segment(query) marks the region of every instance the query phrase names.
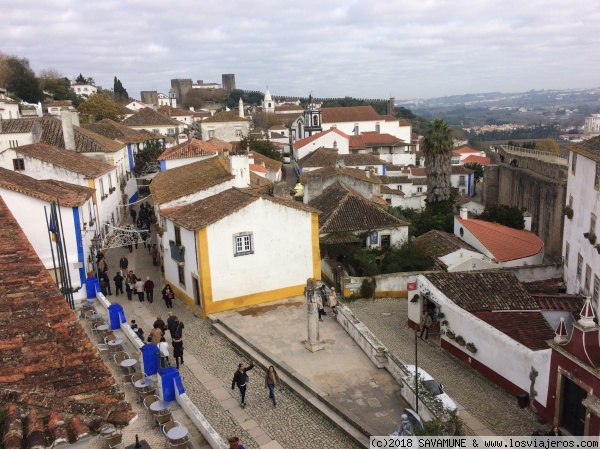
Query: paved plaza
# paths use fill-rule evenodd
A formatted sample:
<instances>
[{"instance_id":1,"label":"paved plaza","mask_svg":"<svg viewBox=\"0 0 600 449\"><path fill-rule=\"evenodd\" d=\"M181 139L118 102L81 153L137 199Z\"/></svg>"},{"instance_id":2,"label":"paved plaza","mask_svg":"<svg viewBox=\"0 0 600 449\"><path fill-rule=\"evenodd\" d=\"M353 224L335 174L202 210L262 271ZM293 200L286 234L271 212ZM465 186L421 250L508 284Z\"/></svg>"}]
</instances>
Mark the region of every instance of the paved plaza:
<instances>
[{"instance_id":1,"label":"paved plaza","mask_svg":"<svg viewBox=\"0 0 600 449\"><path fill-rule=\"evenodd\" d=\"M468 366L457 359L438 346L429 344L418 339L418 364L444 386L444 390L478 420L482 422L497 435L530 435L541 426L535 413L528 408L520 409L515 398ZM407 326L407 301L403 299L378 299L374 300L358 300L354 302L345 303L355 314L379 339L391 352L406 363L414 363L414 331Z\"/></svg>"}]
</instances>

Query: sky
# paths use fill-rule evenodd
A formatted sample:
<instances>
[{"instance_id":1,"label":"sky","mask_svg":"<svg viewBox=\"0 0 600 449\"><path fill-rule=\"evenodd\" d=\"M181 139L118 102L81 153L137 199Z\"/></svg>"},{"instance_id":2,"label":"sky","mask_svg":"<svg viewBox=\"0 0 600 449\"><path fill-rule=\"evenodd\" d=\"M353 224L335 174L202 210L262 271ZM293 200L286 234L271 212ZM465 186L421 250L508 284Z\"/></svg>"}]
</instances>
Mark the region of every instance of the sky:
<instances>
[{"instance_id":1,"label":"sky","mask_svg":"<svg viewBox=\"0 0 600 449\"><path fill-rule=\"evenodd\" d=\"M412 99L497 91L518 92L534 89L600 87L600 1L594 0L371 0L355 1L305 0L297 1L251 0L180 0L172 3L162 0L1 0L0 52L29 59L33 71L52 68L71 79L82 73L104 88L112 88L114 76L119 78L131 97L139 99L141 90L155 90L167 94L173 77L221 83L221 73L234 73L237 88L265 91L267 84L272 95L292 96L380 98Z\"/></svg>"}]
</instances>

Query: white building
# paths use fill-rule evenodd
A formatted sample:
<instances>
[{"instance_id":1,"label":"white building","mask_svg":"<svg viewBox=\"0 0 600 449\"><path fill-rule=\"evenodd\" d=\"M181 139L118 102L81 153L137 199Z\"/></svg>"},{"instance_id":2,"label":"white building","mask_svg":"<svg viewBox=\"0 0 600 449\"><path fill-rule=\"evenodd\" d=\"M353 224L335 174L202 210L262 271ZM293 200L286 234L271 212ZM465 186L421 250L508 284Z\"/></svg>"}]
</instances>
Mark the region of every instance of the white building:
<instances>
[{"instance_id":1,"label":"white building","mask_svg":"<svg viewBox=\"0 0 600 449\"><path fill-rule=\"evenodd\" d=\"M122 121L122 124L135 130L146 130L156 134L174 137L188 127L185 124L158 112L151 108L147 107L139 110L138 112Z\"/></svg>"},{"instance_id":2,"label":"white building","mask_svg":"<svg viewBox=\"0 0 600 449\"><path fill-rule=\"evenodd\" d=\"M600 133L600 109L593 114L586 118L584 126L584 132L595 135Z\"/></svg>"},{"instance_id":3,"label":"white building","mask_svg":"<svg viewBox=\"0 0 600 449\"><path fill-rule=\"evenodd\" d=\"M56 280L54 268L59 268L60 263L57 257L56 245L64 235L67 259L69 263L68 269L74 293L74 299L86 299L85 284L87 273L94 270L93 264L88 261L91 245L91 240L94 236L93 226L89 226L89 211L94 209L92 197L95 191L91 188L54 180L38 180L14 171L0 168L0 195L21 227L50 276ZM58 238L54 237L51 244L48 235L48 220L51 202L58 202L63 231ZM53 263L53 252L55 258Z\"/></svg>"},{"instance_id":4,"label":"white building","mask_svg":"<svg viewBox=\"0 0 600 449\"><path fill-rule=\"evenodd\" d=\"M97 93L98 89L96 86L85 83L77 82L71 84L71 90L77 95L83 97L88 97L93 94Z\"/></svg>"},{"instance_id":5,"label":"white building","mask_svg":"<svg viewBox=\"0 0 600 449\"><path fill-rule=\"evenodd\" d=\"M468 196L472 196L474 193L474 174L473 170L471 170L461 165L453 165L451 168L451 175L450 180L451 186L457 188L460 194Z\"/></svg>"},{"instance_id":6,"label":"white building","mask_svg":"<svg viewBox=\"0 0 600 449\"><path fill-rule=\"evenodd\" d=\"M597 311L600 304L600 244L597 240L598 231L597 220L600 215L600 202L599 198L600 186L600 135L591 139L570 147L568 178L567 185L567 206L570 210L565 215L563 245L564 275L568 293L575 293L582 292L593 297L593 304Z\"/></svg>"},{"instance_id":7,"label":"white building","mask_svg":"<svg viewBox=\"0 0 600 449\"><path fill-rule=\"evenodd\" d=\"M125 105L126 108L136 112L144 108L148 107L146 104L140 101L135 100Z\"/></svg>"},{"instance_id":8,"label":"white building","mask_svg":"<svg viewBox=\"0 0 600 449\"><path fill-rule=\"evenodd\" d=\"M320 279L321 272L320 261L317 210L298 202L253 194L249 191L233 188L181 207L162 212L166 224L162 242L167 242L164 256L165 279L173 288L178 297L190 306L200 308L202 315L272 301L302 294L308 278ZM290 238L290 228L294 233L294 239Z\"/></svg>"},{"instance_id":9,"label":"white building","mask_svg":"<svg viewBox=\"0 0 600 449\"><path fill-rule=\"evenodd\" d=\"M194 123L194 118L193 111L169 106L160 106L157 111L180 122L186 125L190 126Z\"/></svg>"},{"instance_id":10,"label":"white building","mask_svg":"<svg viewBox=\"0 0 600 449\"><path fill-rule=\"evenodd\" d=\"M197 139L192 139L167 149L158 157L161 171L167 170L221 155L222 157L227 150L223 145L219 145L217 140L208 141L204 141Z\"/></svg>"},{"instance_id":11,"label":"white building","mask_svg":"<svg viewBox=\"0 0 600 449\"><path fill-rule=\"evenodd\" d=\"M239 141L248 136L250 131L250 123L248 119L240 117L238 114L232 111L221 111L212 116L205 119L200 122L201 134L202 140L209 140L212 138L217 138L224 141L229 142Z\"/></svg>"},{"instance_id":12,"label":"white building","mask_svg":"<svg viewBox=\"0 0 600 449\"><path fill-rule=\"evenodd\" d=\"M266 178L273 182L277 182L281 181L282 175L282 163L257 152L251 152L248 154L249 168L251 172L253 172L259 176Z\"/></svg>"},{"instance_id":13,"label":"white building","mask_svg":"<svg viewBox=\"0 0 600 449\"><path fill-rule=\"evenodd\" d=\"M414 145L387 133L368 132L364 132L356 136L350 136L349 147L350 153L356 154L365 153L370 153L390 164L400 166L416 165L416 150Z\"/></svg>"},{"instance_id":14,"label":"white building","mask_svg":"<svg viewBox=\"0 0 600 449\"><path fill-rule=\"evenodd\" d=\"M36 143L40 140L42 132L42 128L39 122L34 119L5 119L0 122L0 152L8 148L21 146Z\"/></svg>"},{"instance_id":15,"label":"white building","mask_svg":"<svg viewBox=\"0 0 600 449\"><path fill-rule=\"evenodd\" d=\"M426 178L412 178L405 175L401 176L381 176L382 185L380 190L382 198L386 200L391 207L399 207L420 210L425 208L426 202L427 182Z\"/></svg>"},{"instance_id":16,"label":"white building","mask_svg":"<svg viewBox=\"0 0 600 449\"><path fill-rule=\"evenodd\" d=\"M349 154L349 136L343 132L337 129L329 129L327 130L296 141L293 145L293 156L295 161L302 159L310 153L320 148L328 148L337 149L339 155Z\"/></svg>"},{"instance_id":17,"label":"white building","mask_svg":"<svg viewBox=\"0 0 600 449\"><path fill-rule=\"evenodd\" d=\"M20 118L19 104L6 96L6 89L0 89L0 119L2 120L15 119Z\"/></svg>"}]
</instances>

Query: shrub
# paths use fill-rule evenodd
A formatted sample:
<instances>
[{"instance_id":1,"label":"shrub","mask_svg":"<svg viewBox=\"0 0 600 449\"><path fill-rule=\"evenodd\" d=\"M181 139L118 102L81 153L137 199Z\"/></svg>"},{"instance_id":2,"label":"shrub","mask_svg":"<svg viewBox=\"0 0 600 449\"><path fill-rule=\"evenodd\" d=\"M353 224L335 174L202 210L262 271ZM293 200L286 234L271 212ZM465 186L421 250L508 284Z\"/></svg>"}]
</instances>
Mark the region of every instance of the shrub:
<instances>
[{"instance_id":1,"label":"shrub","mask_svg":"<svg viewBox=\"0 0 600 449\"><path fill-rule=\"evenodd\" d=\"M365 298L372 298L374 293L374 290L373 285L371 281L367 279L364 279L361 286L360 291L362 297Z\"/></svg>"}]
</instances>

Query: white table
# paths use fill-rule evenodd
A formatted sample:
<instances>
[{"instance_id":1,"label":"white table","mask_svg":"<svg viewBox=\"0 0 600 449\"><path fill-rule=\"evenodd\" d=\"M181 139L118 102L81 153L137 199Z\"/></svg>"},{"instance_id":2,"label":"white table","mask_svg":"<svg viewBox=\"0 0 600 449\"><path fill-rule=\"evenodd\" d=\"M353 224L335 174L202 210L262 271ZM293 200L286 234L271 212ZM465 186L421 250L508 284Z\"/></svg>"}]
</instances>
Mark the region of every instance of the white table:
<instances>
[{"instance_id":1,"label":"white table","mask_svg":"<svg viewBox=\"0 0 600 449\"><path fill-rule=\"evenodd\" d=\"M151 403L149 407L151 411L156 412L162 411L168 409L169 407L169 403L161 400L159 400L152 403Z\"/></svg>"},{"instance_id":2,"label":"white table","mask_svg":"<svg viewBox=\"0 0 600 449\"><path fill-rule=\"evenodd\" d=\"M92 313L89 317L90 320L94 320L101 319L102 317L99 313L95 312L96 313Z\"/></svg>"},{"instance_id":3,"label":"white table","mask_svg":"<svg viewBox=\"0 0 600 449\"><path fill-rule=\"evenodd\" d=\"M110 435L116 432L116 429L113 427L109 427L105 429L103 429L101 433L105 436Z\"/></svg>"},{"instance_id":4,"label":"white table","mask_svg":"<svg viewBox=\"0 0 600 449\"><path fill-rule=\"evenodd\" d=\"M185 438L188 433L188 429L184 426L177 426L172 428L167 432L167 438L170 440L179 440Z\"/></svg>"},{"instance_id":5,"label":"white table","mask_svg":"<svg viewBox=\"0 0 600 449\"><path fill-rule=\"evenodd\" d=\"M134 383L134 386L139 389L147 387L151 387L153 384L152 380L149 378L145 378L139 380Z\"/></svg>"},{"instance_id":6,"label":"white table","mask_svg":"<svg viewBox=\"0 0 600 449\"><path fill-rule=\"evenodd\" d=\"M137 360L132 358L130 358L122 361L121 361L120 365L124 368L126 368L128 373L130 373L131 369L137 362Z\"/></svg>"},{"instance_id":7,"label":"white table","mask_svg":"<svg viewBox=\"0 0 600 449\"><path fill-rule=\"evenodd\" d=\"M109 340L107 343L109 346L114 347L121 345L123 342L123 340L119 338L117 338L113 340Z\"/></svg>"}]
</instances>

